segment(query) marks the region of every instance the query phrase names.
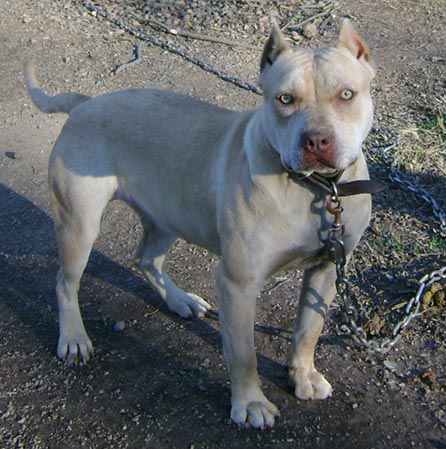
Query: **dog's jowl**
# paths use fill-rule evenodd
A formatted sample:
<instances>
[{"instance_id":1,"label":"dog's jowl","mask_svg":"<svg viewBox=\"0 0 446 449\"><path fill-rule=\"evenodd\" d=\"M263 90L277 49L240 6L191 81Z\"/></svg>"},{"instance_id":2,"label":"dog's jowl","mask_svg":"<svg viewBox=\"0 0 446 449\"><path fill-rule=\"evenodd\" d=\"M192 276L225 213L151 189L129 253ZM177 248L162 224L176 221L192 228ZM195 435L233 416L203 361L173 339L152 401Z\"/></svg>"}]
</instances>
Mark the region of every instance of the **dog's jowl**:
<instances>
[{"instance_id":1,"label":"dog's jowl","mask_svg":"<svg viewBox=\"0 0 446 449\"><path fill-rule=\"evenodd\" d=\"M369 88L374 72L368 49L349 21L344 20L337 46L311 50L290 48L275 24L261 57L260 84L264 93L263 105L256 111L233 112L173 92L151 89L124 90L94 98L70 92L50 97L39 88L32 65L27 65L26 76L29 92L35 104L44 112L67 112L69 116L51 154L49 166L49 184L60 262L56 291L59 311L59 329L58 356L69 361L87 361L93 353L93 345L85 330L78 303L79 283L100 227L101 216L108 202L117 198L128 202L140 215L144 230L136 256L140 268L171 310L184 317L204 315L210 308L207 302L194 294L184 292L171 281L164 267L165 255L175 238L181 237L221 256L217 274L218 302L224 353L231 380L232 398L231 418L234 422L260 428L273 426L278 410L263 394L258 376L254 339L255 301L268 276L292 265L305 271L298 310L289 367L290 380L299 399L326 399L332 394L332 387L314 365L314 351L328 308L335 294L335 268L325 251L330 220L324 207L328 193L306 179L315 173L325 177L341 172L341 183L369 177L361 146L371 126L373 111ZM345 247L349 256L368 224L371 204L369 194L359 194L344 199Z\"/></svg>"}]
</instances>

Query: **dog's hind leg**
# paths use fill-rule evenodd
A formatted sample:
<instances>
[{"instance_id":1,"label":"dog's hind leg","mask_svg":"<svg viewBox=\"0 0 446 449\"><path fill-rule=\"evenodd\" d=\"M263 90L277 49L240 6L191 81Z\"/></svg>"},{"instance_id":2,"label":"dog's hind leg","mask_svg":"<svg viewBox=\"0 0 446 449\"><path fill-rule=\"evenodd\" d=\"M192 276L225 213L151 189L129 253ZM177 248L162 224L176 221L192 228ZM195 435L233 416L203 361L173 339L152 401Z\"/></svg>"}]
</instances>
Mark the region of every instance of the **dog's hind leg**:
<instances>
[{"instance_id":1,"label":"dog's hind leg","mask_svg":"<svg viewBox=\"0 0 446 449\"><path fill-rule=\"evenodd\" d=\"M182 317L187 318L193 316L202 316L212 308L208 303L195 294L183 292L170 278L165 270L164 265L166 254L176 237L171 235L153 223L151 220L141 216L142 223L144 228L144 233L136 253L136 262L149 281L165 302L169 309Z\"/></svg>"},{"instance_id":2,"label":"dog's hind leg","mask_svg":"<svg viewBox=\"0 0 446 449\"><path fill-rule=\"evenodd\" d=\"M93 345L85 329L78 302L78 292L81 277L88 261L92 246L99 232L102 213L113 194L110 182L107 178L85 178L67 173L63 171L52 175L50 172L50 186L53 208L56 237L59 251L60 269L58 274L56 291L58 303L59 323L59 339L57 353L60 358L73 362L81 361L86 362L93 353Z\"/></svg>"}]
</instances>

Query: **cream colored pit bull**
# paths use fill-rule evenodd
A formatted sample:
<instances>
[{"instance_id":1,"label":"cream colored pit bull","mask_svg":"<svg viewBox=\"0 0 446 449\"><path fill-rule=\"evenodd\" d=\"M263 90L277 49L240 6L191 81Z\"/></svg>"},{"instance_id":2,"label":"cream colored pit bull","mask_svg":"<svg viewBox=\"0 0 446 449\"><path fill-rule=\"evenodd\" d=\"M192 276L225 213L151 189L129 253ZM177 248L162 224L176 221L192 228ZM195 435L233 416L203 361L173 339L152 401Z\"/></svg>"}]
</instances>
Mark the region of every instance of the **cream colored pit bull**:
<instances>
[{"instance_id":1,"label":"cream colored pit bull","mask_svg":"<svg viewBox=\"0 0 446 449\"><path fill-rule=\"evenodd\" d=\"M312 50L289 47L275 24L261 58L260 82L264 99L262 107L254 111L233 112L169 91L146 89L123 90L94 98L70 92L50 97L39 88L32 65L27 65L26 78L29 92L36 106L44 112L64 112L70 114L54 147L49 164L49 183L60 262L56 288L59 314L58 356L69 361L86 361L93 355L93 345L85 330L78 303L79 284L94 242L99 232L102 214L108 202L119 198L131 205L141 217L144 231L136 256L140 268L170 309L182 317L203 316L211 307L206 301L194 294L184 292L172 282L164 268L165 255L178 236L221 256L217 274L218 302L224 353L231 380L232 404L230 415L235 423L259 428L272 427L279 410L263 394L259 380L254 342L255 301L267 278L285 267L297 267L305 271L294 333L289 373L296 397L302 399L326 399L332 395L332 387L314 365L314 350L330 304L335 294L335 267L327 255L327 233L332 220L324 207L329 194L306 178L316 173L326 177L342 171L341 183L369 177L361 146L371 127L373 113L370 86L374 71L368 50L349 21L344 20L337 46ZM345 246L349 256L369 222L371 203L368 193L344 198Z\"/></svg>"}]
</instances>

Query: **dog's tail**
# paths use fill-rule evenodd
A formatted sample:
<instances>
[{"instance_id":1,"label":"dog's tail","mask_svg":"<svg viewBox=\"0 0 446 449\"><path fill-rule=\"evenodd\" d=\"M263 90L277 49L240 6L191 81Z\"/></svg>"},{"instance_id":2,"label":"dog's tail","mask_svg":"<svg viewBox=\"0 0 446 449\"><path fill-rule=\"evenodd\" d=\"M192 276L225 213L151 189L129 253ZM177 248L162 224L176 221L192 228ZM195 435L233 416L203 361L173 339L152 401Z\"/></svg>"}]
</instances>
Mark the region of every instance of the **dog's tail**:
<instances>
[{"instance_id":1,"label":"dog's tail","mask_svg":"<svg viewBox=\"0 0 446 449\"><path fill-rule=\"evenodd\" d=\"M49 113L54 113L59 112L70 113L72 109L73 109L80 104L91 99L92 97L85 95L74 93L64 93L53 96L46 94L39 86L35 72L37 71L33 63L27 63L25 67L25 77L27 88L32 100L38 109L39 108L42 112Z\"/></svg>"}]
</instances>

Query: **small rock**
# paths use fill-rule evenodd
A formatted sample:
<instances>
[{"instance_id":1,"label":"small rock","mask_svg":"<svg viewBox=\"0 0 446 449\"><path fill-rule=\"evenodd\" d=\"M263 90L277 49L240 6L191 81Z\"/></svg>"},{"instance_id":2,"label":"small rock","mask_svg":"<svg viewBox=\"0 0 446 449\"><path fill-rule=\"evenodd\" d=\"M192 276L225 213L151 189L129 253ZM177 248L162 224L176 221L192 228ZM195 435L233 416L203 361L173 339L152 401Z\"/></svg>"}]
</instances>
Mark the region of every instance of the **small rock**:
<instances>
[{"instance_id":1,"label":"small rock","mask_svg":"<svg viewBox=\"0 0 446 449\"><path fill-rule=\"evenodd\" d=\"M398 364L395 362L391 360L386 360L384 361L384 365L388 370L393 371L394 371L398 368Z\"/></svg>"},{"instance_id":2,"label":"small rock","mask_svg":"<svg viewBox=\"0 0 446 449\"><path fill-rule=\"evenodd\" d=\"M297 42L301 42L303 39L303 38L298 32L294 31L292 31L291 34L292 39Z\"/></svg>"},{"instance_id":3,"label":"small rock","mask_svg":"<svg viewBox=\"0 0 446 449\"><path fill-rule=\"evenodd\" d=\"M210 362L209 358L205 358L202 363L201 366L204 368L209 368L210 364Z\"/></svg>"},{"instance_id":4,"label":"small rock","mask_svg":"<svg viewBox=\"0 0 446 449\"><path fill-rule=\"evenodd\" d=\"M119 332L123 331L126 327L126 325L125 321L117 321L114 326L114 330L117 332Z\"/></svg>"},{"instance_id":5,"label":"small rock","mask_svg":"<svg viewBox=\"0 0 446 449\"><path fill-rule=\"evenodd\" d=\"M19 157L16 152L10 151L6 151L5 154L8 158L13 159L19 159Z\"/></svg>"},{"instance_id":6,"label":"small rock","mask_svg":"<svg viewBox=\"0 0 446 449\"><path fill-rule=\"evenodd\" d=\"M422 382L426 385L432 390L437 391L440 389L440 385L437 379L437 378L436 374L430 369L428 369L421 373L420 378Z\"/></svg>"},{"instance_id":7,"label":"small rock","mask_svg":"<svg viewBox=\"0 0 446 449\"><path fill-rule=\"evenodd\" d=\"M435 417L441 422L443 426L446 426L446 411L444 410L439 410L435 412Z\"/></svg>"},{"instance_id":8,"label":"small rock","mask_svg":"<svg viewBox=\"0 0 446 449\"><path fill-rule=\"evenodd\" d=\"M26 14L24 14L18 18L18 21L21 23L25 24L29 23L32 19Z\"/></svg>"},{"instance_id":9,"label":"small rock","mask_svg":"<svg viewBox=\"0 0 446 449\"><path fill-rule=\"evenodd\" d=\"M387 382L387 385L390 391L394 392L398 391L398 386L396 381L392 380L391 380Z\"/></svg>"},{"instance_id":10,"label":"small rock","mask_svg":"<svg viewBox=\"0 0 446 449\"><path fill-rule=\"evenodd\" d=\"M318 29L316 25L312 23L306 24L303 30L303 34L306 38L311 39L315 38L318 34Z\"/></svg>"}]
</instances>

